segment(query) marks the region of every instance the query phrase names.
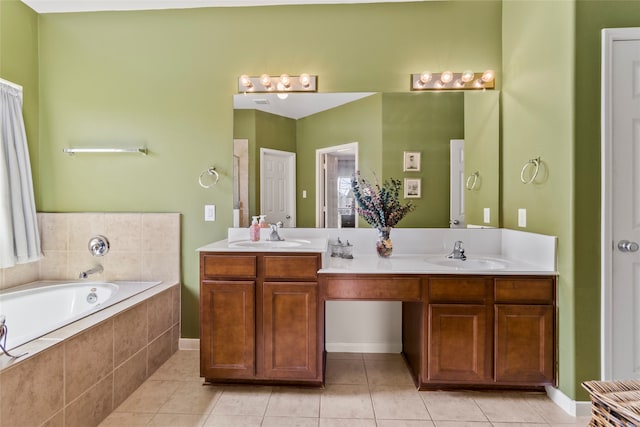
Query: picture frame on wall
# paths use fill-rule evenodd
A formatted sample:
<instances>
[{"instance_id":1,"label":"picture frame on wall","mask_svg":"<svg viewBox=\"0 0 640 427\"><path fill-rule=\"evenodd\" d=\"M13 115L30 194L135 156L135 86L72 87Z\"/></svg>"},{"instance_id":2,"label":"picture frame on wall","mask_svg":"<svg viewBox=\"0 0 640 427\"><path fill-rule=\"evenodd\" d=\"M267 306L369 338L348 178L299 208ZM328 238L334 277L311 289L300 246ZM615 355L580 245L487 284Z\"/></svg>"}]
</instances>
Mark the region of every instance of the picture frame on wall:
<instances>
[{"instance_id":1,"label":"picture frame on wall","mask_svg":"<svg viewBox=\"0 0 640 427\"><path fill-rule=\"evenodd\" d=\"M411 198L421 198L421 178L404 178L404 199Z\"/></svg>"},{"instance_id":2,"label":"picture frame on wall","mask_svg":"<svg viewBox=\"0 0 640 427\"><path fill-rule=\"evenodd\" d=\"M413 152L405 151L403 158L403 172L409 172L420 171L421 161L421 152Z\"/></svg>"}]
</instances>

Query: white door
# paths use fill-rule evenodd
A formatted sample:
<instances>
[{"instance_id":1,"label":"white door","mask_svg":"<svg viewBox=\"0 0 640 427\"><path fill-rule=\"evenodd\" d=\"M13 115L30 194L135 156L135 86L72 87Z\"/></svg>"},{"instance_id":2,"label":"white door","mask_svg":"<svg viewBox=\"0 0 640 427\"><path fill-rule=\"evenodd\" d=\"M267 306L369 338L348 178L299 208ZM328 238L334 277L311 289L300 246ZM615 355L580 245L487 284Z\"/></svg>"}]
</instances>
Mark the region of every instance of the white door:
<instances>
[{"instance_id":1,"label":"white door","mask_svg":"<svg viewBox=\"0 0 640 427\"><path fill-rule=\"evenodd\" d=\"M603 378L608 379L640 379L640 255L638 243L640 239L640 31L636 30L634 37L611 30L605 30L603 56L603 179L603 344Z\"/></svg>"},{"instance_id":2,"label":"white door","mask_svg":"<svg viewBox=\"0 0 640 427\"><path fill-rule=\"evenodd\" d=\"M464 140L451 140L450 143L450 228L465 228L464 207Z\"/></svg>"},{"instance_id":3,"label":"white door","mask_svg":"<svg viewBox=\"0 0 640 427\"><path fill-rule=\"evenodd\" d=\"M266 215L266 221L273 224L281 221L284 227L296 227L296 217L295 212L296 208L295 191L296 180L295 165L296 157L295 153L283 151L261 148L260 153L260 198L261 214Z\"/></svg>"}]
</instances>

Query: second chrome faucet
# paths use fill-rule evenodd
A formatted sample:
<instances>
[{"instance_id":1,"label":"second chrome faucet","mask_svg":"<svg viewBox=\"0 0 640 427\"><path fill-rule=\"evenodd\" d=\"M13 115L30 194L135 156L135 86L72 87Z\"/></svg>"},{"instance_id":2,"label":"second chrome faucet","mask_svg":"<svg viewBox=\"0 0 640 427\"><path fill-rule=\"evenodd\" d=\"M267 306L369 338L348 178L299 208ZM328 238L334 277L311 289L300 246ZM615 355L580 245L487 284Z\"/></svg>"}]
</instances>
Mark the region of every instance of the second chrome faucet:
<instances>
[{"instance_id":1,"label":"second chrome faucet","mask_svg":"<svg viewBox=\"0 0 640 427\"><path fill-rule=\"evenodd\" d=\"M461 246L463 246L463 242L459 240L454 243L454 247L452 252L448 255L447 254L447 258L454 259L463 260L463 261L467 259L464 248Z\"/></svg>"}]
</instances>

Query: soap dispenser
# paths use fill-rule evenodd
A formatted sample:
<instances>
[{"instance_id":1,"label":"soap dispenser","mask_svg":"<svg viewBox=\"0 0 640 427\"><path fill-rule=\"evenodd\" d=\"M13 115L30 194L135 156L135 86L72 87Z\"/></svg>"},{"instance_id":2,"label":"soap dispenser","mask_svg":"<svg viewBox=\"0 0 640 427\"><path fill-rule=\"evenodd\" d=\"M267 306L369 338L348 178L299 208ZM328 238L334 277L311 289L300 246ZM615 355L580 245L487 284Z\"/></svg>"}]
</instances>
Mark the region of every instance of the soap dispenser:
<instances>
[{"instance_id":1,"label":"soap dispenser","mask_svg":"<svg viewBox=\"0 0 640 427\"><path fill-rule=\"evenodd\" d=\"M259 216L253 216L252 224L251 224L249 229L250 235L250 240L256 242L260 240L260 226L258 220Z\"/></svg>"},{"instance_id":2,"label":"soap dispenser","mask_svg":"<svg viewBox=\"0 0 640 427\"><path fill-rule=\"evenodd\" d=\"M266 222L266 215L260 215L259 224L260 228L269 228L269 226Z\"/></svg>"}]
</instances>

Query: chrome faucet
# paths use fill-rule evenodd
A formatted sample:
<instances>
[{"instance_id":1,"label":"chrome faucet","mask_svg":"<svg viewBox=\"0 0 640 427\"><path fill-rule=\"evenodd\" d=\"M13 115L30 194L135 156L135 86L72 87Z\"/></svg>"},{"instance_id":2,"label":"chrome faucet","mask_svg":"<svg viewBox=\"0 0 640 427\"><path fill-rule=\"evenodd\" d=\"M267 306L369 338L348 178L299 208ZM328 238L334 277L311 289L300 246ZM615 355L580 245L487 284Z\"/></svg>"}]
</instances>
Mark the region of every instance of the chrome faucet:
<instances>
[{"instance_id":1,"label":"chrome faucet","mask_svg":"<svg viewBox=\"0 0 640 427\"><path fill-rule=\"evenodd\" d=\"M447 258L454 259L463 260L463 261L467 259L464 248L462 247L463 243L463 242L459 240L454 243L454 247L452 252L448 255L447 254Z\"/></svg>"},{"instance_id":2,"label":"chrome faucet","mask_svg":"<svg viewBox=\"0 0 640 427\"><path fill-rule=\"evenodd\" d=\"M285 239L278 235L278 228L280 228L282 223L280 222L276 224L270 224L271 232L267 238L266 240L269 241L284 241Z\"/></svg>"},{"instance_id":3,"label":"chrome faucet","mask_svg":"<svg viewBox=\"0 0 640 427\"><path fill-rule=\"evenodd\" d=\"M104 269L102 265L99 264L94 267L88 270L84 271L79 274L79 278L81 279L85 279L92 274L101 273L105 270Z\"/></svg>"}]
</instances>

